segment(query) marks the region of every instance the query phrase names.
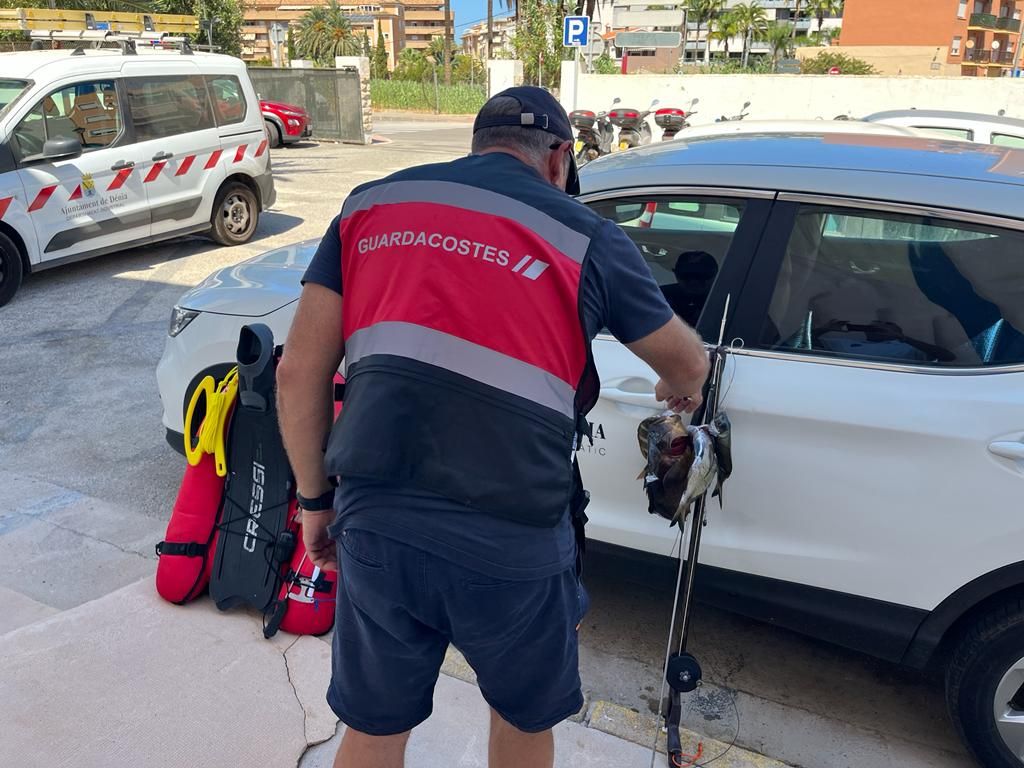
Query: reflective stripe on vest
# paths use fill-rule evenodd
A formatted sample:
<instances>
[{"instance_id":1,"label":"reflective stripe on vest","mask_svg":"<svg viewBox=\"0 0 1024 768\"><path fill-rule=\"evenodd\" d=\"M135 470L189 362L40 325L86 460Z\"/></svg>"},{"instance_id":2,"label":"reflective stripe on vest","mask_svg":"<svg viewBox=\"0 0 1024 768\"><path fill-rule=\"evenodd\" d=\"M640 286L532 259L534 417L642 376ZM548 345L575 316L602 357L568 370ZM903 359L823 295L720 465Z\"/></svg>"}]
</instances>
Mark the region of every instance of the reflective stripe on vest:
<instances>
[{"instance_id":1,"label":"reflective stripe on vest","mask_svg":"<svg viewBox=\"0 0 1024 768\"><path fill-rule=\"evenodd\" d=\"M405 181L382 184L350 197L345 203L341 225L343 283L345 290L343 325L347 366L376 354L394 355L434 365L553 410L572 420L576 389L586 366L587 348L579 316L580 271L591 240L540 210L500 194L455 182Z\"/></svg>"}]
</instances>

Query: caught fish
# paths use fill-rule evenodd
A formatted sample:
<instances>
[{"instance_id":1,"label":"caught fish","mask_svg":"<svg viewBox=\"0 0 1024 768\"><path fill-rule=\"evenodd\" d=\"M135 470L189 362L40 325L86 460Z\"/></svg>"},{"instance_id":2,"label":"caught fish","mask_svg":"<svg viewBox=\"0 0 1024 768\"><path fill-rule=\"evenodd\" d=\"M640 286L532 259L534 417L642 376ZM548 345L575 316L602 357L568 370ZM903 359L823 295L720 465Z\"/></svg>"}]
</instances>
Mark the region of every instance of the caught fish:
<instances>
[{"instance_id":1,"label":"caught fish","mask_svg":"<svg viewBox=\"0 0 1024 768\"><path fill-rule=\"evenodd\" d=\"M649 512L671 520L685 489L687 474L693 459L692 441L682 420L676 413L646 418L638 427L638 441L641 452L647 464L637 477L643 480L649 503Z\"/></svg>"},{"instance_id":2,"label":"caught fish","mask_svg":"<svg viewBox=\"0 0 1024 768\"><path fill-rule=\"evenodd\" d=\"M689 513L691 505L710 488L718 473L718 462L716 456L715 441L708 427L695 427L691 426L686 428L693 444L694 458L687 475L685 489L672 518L672 525L678 524L681 526Z\"/></svg>"},{"instance_id":3,"label":"caught fish","mask_svg":"<svg viewBox=\"0 0 1024 768\"><path fill-rule=\"evenodd\" d=\"M731 452L731 423L726 412L721 410L715 417L709 427L709 431L714 439L716 457L718 465L718 478L713 496L718 496L721 509L723 505L722 489L726 480L730 477L733 467Z\"/></svg>"}]
</instances>

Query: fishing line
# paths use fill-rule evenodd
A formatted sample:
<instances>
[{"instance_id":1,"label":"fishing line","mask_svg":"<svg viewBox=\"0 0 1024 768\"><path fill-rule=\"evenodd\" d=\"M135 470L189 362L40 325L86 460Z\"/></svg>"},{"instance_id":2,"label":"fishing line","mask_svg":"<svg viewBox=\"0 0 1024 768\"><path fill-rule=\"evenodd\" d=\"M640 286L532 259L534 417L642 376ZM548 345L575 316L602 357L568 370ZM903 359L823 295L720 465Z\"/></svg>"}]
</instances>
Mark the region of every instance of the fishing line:
<instances>
[{"instance_id":1,"label":"fishing line","mask_svg":"<svg viewBox=\"0 0 1024 768\"><path fill-rule=\"evenodd\" d=\"M731 741L727 744L725 749L717 755L709 759L702 762L698 761L692 764L698 768L708 765L724 757L736 744L741 731L741 721L737 703L735 690L723 685L722 688L728 692L730 701L734 714L736 725ZM692 715L693 701L692 698L688 708L687 715ZM712 677L711 672L712 667L708 666L708 678ZM691 629L691 638L693 633Z\"/></svg>"}]
</instances>

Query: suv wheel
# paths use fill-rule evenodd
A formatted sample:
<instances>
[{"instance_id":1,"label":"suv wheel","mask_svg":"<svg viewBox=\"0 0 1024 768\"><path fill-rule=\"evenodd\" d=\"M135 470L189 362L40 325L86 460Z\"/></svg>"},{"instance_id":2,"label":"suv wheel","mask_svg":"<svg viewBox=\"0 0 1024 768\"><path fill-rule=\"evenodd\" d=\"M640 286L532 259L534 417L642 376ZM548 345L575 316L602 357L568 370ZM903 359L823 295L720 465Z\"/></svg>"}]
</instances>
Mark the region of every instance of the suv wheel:
<instances>
[{"instance_id":1,"label":"suv wheel","mask_svg":"<svg viewBox=\"0 0 1024 768\"><path fill-rule=\"evenodd\" d=\"M6 234L0 233L0 306L7 304L13 297L21 284L23 275L23 264L20 252L14 242Z\"/></svg>"},{"instance_id":2,"label":"suv wheel","mask_svg":"<svg viewBox=\"0 0 1024 768\"><path fill-rule=\"evenodd\" d=\"M251 189L242 183L234 182L227 185L221 189L214 204L212 217L213 239L224 245L237 245L247 242L252 236L258 223L259 215L259 205L256 196Z\"/></svg>"},{"instance_id":3,"label":"suv wheel","mask_svg":"<svg viewBox=\"0 0 1024 768\"><path fill-rule=\"evenodd\" d=\"M986 614L963 635L955 649L946 673L946 697L951 716L962 737L980 764L989 768L1022 768L1024 764L1024 599L1012 599Z\"/></svg>"},{"instance_id":4,"label":"suv wheel","mask_svg":"<svg viewBox=\"0 0 1024 768\"><path fill-rule=\"evenodd\" d=\"M265 121L266 129L269 139L269 144L271 148L280 148L283 144L283 140L281 131L276 124L268 120L269 121Z\"/></svg>"}]
</instances>

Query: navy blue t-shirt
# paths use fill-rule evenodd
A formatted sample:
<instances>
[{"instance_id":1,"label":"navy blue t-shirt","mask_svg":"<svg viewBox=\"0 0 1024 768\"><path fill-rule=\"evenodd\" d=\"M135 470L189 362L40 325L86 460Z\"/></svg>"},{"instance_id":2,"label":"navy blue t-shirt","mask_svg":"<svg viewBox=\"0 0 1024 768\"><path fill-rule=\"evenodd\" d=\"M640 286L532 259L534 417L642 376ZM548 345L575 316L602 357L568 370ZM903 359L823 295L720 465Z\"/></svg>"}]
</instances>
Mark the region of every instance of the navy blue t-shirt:
<instances>
[{"instance_id":1,"label":"navy blue t-shirt","mask_svg":"<svg viewBox=\"0 0 1024 768\"><path fill-rule=\"evenodd\" d=\"M565 570L575 563L575 541L568 510L558 525L547 529L467 511L464 505L425 491L371 480L342 480L334 501L338 514L331 533L336 536L345 528L359 528L395 538L493 577L514 580L543 578ZM673 315L638 248L613 222L605 221L599 235L593 238L582 276L584 322L590 339L605 329L623 343L634 342L663 326ZM340 213L328 228L304 276L303 282L314 282L342 294ZM465 165L466 175L501 173L506 178L524 174L529 182L536 183L537 173L511 155L496 153L454 160Z\"/></svg>"}]
</instances>

